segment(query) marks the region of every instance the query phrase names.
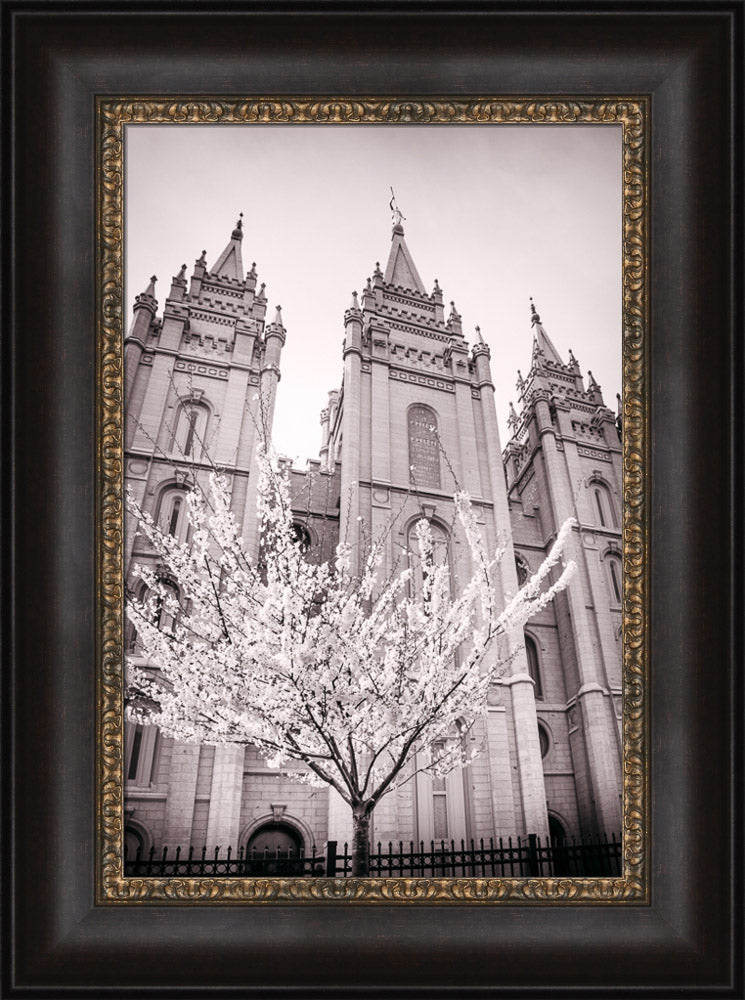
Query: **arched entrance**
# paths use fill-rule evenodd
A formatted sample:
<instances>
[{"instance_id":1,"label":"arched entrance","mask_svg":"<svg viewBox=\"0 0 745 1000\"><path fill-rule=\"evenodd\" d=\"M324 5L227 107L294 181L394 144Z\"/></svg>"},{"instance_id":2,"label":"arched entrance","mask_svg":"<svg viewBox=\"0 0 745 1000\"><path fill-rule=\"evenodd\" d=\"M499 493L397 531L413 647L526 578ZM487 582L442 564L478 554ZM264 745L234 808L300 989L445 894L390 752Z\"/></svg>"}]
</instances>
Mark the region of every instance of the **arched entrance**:
<instances>
[{"instance_id":1,"label":"arched entrance","mask_svg":"<svg viewBox=\"0 0 745 1000\"><path fill-rule=\"evenodd\" d=\"M147 865L149 861L152 844L152 838L149 830L142 824L130 817L126 820L123 833L124 849L124 869L126 875L148 874Z\"/></svg>"},{"instance_id":2,"label":"arched entrance","mask_svg":"<svg viewBox=\"0 0 745 1000\"><path fill-rule=\"evenodd\" d=\"M549 832L551 840L554 844L564 844L566 841L566 832L562 823L553 815L549 814L548 818L549 828Z\"/></svg>"},{"instance_id":3,"label":"arched entrance","mask_svg":"<svg viewBox=\"0 0 745 1000\"><path fill-rule=\"evenodd\" d=\"M250 858L258 856L269 856L277 858L299 857L302 853L304 845L302 837L296 829L285 823L270 822L259 827L250 837L246 846L246 856Z\"/></svg>"},{"instance_id":4,"label":"arched entrance","mask_svg":"<svg viewBox=\"0 0 745 1000\"><path fill-rule=\"evenodd\" d=\"M287 823L269 821L261 825L252 833L247 841L244 856L246 874L256 876L287 875L304 875L306 867L304 857L305 853L303 837L296 828Z\"/></svg>"},{"instance_id":5,"label":"arched entrance","mask_svg":"<svg viewBox=\"0 0 745 1000\"><path fill-rule=\"evenodd\" d=\"M570 854L567 843L567 835L563 823L554 815L549 812L548 819L550 840L552 845L553 865L553 875L558 876L568 876L574 874L572 867Z\"/></svg>"}]
</instances>

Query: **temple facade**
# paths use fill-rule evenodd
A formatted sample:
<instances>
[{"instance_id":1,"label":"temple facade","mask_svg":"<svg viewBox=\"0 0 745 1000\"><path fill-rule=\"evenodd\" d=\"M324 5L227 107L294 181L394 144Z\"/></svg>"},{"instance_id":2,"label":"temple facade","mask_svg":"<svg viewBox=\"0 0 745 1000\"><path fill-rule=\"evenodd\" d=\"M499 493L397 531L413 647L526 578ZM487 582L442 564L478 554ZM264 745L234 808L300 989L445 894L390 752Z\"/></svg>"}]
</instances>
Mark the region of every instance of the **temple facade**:
<instances>
[{"instance_id":1,"label":"temple facade","mask_svg":"<svg viewBox=\"0 0 745 1000\"><path fill-rule=\"evenodd\" d=\"M571 516L577 521L566 555L578 568L566 590L508 641L509 667L491 689L487 713L467 736L481 751L467 767L442 779L419 774L379 802L373 817L373 841L464 840L534 833L555 838L620 833L622 823L621 634L622 575L621 538L622 454L619 423L589 370L585 376L570 350L556 349L531 301L532 349L525 378L518 372L517 408L510 402L510 440L500 446L489 348L477 327L469 342L453 302L446 306L438 282L427 292L396 215L385 271L377 263L360 296L354 294L339 326L344 378L322 411L319 457L300 470L288 467L296 531L310 559L329 560L340 537L354 538L361 525L374 535L387 531L390 563L411 546L411 531L422 515L431 523L440 559L448 559L456 589L466 558L455 522L454 492L466 489L488 546L508 540L498 582L505 602L543 561L561 525ZM125 340L125 448L127 485L141 506L178 539L187 534L185 493L194 481L205 482L213 463L230 476L233 505L248 545L258 554L254 453L261 435L270 434L286 334L279 306L270 311L254 265L246 272L242 259L243 230L240 219L225 250L210 268L203 252L187 281L185 264L174 278L160 313L154 281L135 300L133 321ZM129 853L141 848L279 847L322 852L327 841L351 841L351 816L334 791L307 786L269 767L252 746L199 746L166 739L152 727L125 725L125 830ZM127 586L138 592L134 563L158 564L130 517L125 544ZM137 638L129 627L125 635L125 654L138 659Z\"/></svg>"}]
</instances>

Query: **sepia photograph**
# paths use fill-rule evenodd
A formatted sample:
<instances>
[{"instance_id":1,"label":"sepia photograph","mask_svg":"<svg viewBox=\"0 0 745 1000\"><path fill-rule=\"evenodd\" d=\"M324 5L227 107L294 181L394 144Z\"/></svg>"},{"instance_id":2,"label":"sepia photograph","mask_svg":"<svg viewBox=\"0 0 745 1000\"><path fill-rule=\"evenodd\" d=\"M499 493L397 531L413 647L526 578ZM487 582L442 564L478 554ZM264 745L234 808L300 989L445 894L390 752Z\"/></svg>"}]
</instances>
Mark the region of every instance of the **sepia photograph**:
<instances>
[{"instance_id":1,"label":"sepia photograph","mask_svg":"<svg viewBox=\"0 0 745 1000\"><path fill-rule=\"evenodd\" d=\"M124 380L125 580L124 875L128 877L480 878L615 877L623 875L623 450L622 309L623 140L621 124L355 125L190 125L168 123L124 127Z\"/></svg>"}]
</instances>

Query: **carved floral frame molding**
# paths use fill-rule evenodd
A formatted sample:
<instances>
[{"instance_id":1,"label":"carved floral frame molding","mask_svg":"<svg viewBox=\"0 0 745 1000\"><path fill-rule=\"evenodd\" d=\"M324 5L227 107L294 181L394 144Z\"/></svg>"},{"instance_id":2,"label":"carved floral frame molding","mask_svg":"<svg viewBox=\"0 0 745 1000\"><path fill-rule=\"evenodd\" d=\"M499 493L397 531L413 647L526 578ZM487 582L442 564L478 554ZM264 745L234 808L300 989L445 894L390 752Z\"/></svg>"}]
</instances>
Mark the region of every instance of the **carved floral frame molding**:
<instances>
[{"instance_id":1,"label":"carved floral frame molding","mask_svg":"<svg viewBox=\"0 0 745 1000\"><path fill-rule=\"evenodd\" d=\"M649 223L649 100L642 98L406 98L172 98L152 97L96 99L97 264L97 603L98 655L97 684L97 895L99 902L119 904L207 903L228 904L420 903L469 904L521 903L642 904L649 902L648 671L648 410L645 359L648 351ZM124 130L126 125L152 123L405 124L585 124L622 126L623 171L623 549L623 876L616 878L537 877L533 878L148 878L123 876L124 785L123 780L123 247Z\"/></svg>"}]
</instances>

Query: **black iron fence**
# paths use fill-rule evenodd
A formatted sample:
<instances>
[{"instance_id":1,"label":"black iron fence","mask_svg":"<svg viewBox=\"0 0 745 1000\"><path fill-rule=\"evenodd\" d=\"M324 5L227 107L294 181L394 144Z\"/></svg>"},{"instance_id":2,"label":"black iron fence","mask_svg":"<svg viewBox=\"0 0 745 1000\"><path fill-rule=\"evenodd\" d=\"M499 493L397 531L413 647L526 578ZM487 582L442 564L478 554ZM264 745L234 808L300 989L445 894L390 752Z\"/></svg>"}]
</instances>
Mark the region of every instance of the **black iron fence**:
<instances>
[{"instance_id":1,"label":"black iron fence","mask_svg":"<svg viewBox=\"0 0 745 1000\"><path fill-rule=\"evenodd\" d=\"M299 877L322 876L327 873L327 857L313 852L310 856L292 851L257 851L245 852L243 848L233 854L231 846L223 856L219 847L208 855L206 847L197 852L193 846L186 852L182 852L180 847L171 852L165 847L157 853L153 847L146 853L139 849L134 859L128 858L125 850L124 868L126 876L181 877L253 877L288 876Z\"/></svg>"},{"instance_id":2,"label":"black iron fence","mask_svg":"<svg viewBox=\"0 0 745 1000\"><path fill-rule=\"evenodd\" d=\"M523 837L462 841L457 844L454 840L425 843L409 842L407 851L402 843L388 843L387 849L378 842L376 852L370 854L370 877L492 877L508 878L546 876L598 877L605 876L620 876L622 872L621 842L613 836L580 842L543 840L535 835ZM336 875L347 876L351 874L352 857L345 843L344 850L335 857Z\"/></svg>"},{"instance_id":3,"label":"black iron fence","mask_svg":"<svg viewBox=\"0 0 745 1000\"><path fill-rule=\"evenodd\" d=\"M415 842L371 846L369 861L369 877L495 877L506 878L556 876L577 877L619 877L622 873L621 841L614 836L579 842L573 840L551 841L530 835L523 837L463 841ZM207 849L169 852L167 847L156 853L154 849L145 854L139 849L135 858L124 857L125 876L182 877L291 877L349 877L352 869L352 856L347 843L340 852L336 841L329 841L324 854L284 851L246 852L242 849L234 854L230 847L222 857L219 847L208 855Z\"/></svg>"}]
</instances>

